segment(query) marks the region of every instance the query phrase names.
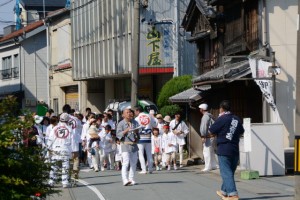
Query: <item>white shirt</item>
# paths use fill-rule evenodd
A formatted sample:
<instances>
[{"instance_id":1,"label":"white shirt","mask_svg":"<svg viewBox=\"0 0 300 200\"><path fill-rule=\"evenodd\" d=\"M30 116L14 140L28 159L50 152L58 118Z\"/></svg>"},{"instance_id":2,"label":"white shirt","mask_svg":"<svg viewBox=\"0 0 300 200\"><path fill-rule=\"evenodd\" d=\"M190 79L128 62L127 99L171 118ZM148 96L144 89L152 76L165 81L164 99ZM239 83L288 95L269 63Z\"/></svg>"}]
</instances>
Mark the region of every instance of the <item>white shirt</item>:
<instances>
[{"instance_id":1,"label":"white shirt","mask_svg":"<svg viewBox=\"0 0 300 200\"><path fill-rule=\"evenodd\" d=\"M189 132L189 129L184 121L181 121L180 123L175 130L172 129L174 129L178 122L174 119L170 122L169 127L170 125L170 130L176 135L177 139L177 143L180 145L184 145L186 144L185 139L185 138ZM174 133L179 132L181 133L177 135Z\"/></svg>"},{"instance_id":2,"label":"white shirt","mask_svg":"<svg viewBox=\"0 0 300 200\"><path fill-rule=\"evenodd\" d=\"M170 131L168 134L164 133L162 137L162 145L165 153L169 153L176 152L177 150L177 137ZM173 146L169 146L169 144L173 144Z\"/></svg>"},{"instance_id":3,"label":"white shirt","mask_svg":"<svg viewBox=\"0 0 300 200\"><path fill-rule=\"evenodd\" d=\"M71 150L72 136L72 130L66 123L60 122L57 126L53 127L53 128L50 133L48 140L47 145L50 150L55 151L62 152L62 151L67 153L67 154L71 153L72 149Z\"/></svg>"}]
</instances>

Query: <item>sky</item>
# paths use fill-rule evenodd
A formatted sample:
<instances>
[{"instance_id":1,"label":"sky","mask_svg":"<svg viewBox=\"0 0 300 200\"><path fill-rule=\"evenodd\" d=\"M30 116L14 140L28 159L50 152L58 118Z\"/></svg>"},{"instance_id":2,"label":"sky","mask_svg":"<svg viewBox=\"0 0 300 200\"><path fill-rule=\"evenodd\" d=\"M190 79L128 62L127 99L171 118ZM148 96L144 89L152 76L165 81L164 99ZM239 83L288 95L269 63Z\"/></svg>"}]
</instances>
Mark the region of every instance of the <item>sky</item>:
<instances>
[{"instance_id":1,"label":"sky","mask_svg":"<svg viewBox=\"0 0 300 200\"><path fill-rule=\"evenodd\" d=\"M15 24L14 23L15 18L14 16L14 12L13 10L16 0L0 0L0 34L3 34L3 28L9 25Z\"/></svg>"}]
</instances>

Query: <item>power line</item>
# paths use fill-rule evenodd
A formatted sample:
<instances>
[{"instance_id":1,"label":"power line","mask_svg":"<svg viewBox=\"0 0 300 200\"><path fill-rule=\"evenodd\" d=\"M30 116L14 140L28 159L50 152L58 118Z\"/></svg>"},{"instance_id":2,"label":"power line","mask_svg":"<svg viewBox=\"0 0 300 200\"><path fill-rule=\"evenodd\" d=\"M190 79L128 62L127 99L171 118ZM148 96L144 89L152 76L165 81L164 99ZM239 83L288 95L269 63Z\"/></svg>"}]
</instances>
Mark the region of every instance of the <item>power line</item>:
<instances>
[{"instance_id":1,"label":"power line","mask_svg":"<svg viewBox=\"0 0 300 200\"><path fill-rule=\"evenodd\" d=\"M0 4L0 8L1 7L13 1L14 0L10 0L4 3Z\"/></svg>"}]
</instances>

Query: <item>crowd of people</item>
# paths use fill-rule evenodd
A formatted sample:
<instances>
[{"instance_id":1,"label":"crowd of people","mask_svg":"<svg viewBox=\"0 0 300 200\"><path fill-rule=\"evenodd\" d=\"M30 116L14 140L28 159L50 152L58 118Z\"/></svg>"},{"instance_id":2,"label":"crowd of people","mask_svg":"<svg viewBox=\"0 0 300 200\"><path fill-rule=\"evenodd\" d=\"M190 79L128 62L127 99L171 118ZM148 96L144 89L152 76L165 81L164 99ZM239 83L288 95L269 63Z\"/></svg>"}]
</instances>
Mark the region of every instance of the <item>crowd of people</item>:
<instances>
[{"instance_id":1,"label":"crowd of people","mask_svg":"<svg viewBox=\"0 0 300 200\"><path fill-rule=\"evenodd\" d=\"M123 120L117 122L113 117L113 110L108 110L104 113L98 114L93 113L90 108L87 108L85 115L75 111L67 104L63 106L61 115L55 115L51 109L47 112L45 116L34 115L35 124L33 127L36 131L37 135L35 145L40 145L44 147L48 150L47 155L52 163L61 161L62 187L69 187L70 179L69 175L72 174L76 180L79 174L80 167L87 166L97 172L107 170L122 170L122 174L127 172L129 165L133 175L135 172L137 163L141 170L139 174L151 174L154 170L158 171L163 169L170 170L172 169L177 170L177 165L176 154L179 150L179 167L183 167L183 147L185 144L185 138L189 132L187 125L182 121L180 112L176 113L173 121L169 115L164 117L160 114L155 114L153 110L148 113L144 112L142 107L138 106L132 109L125 109L122 114ZM51 170L49 184L53 185L58 178L57 174L58 168L57 166ZM134 185L135 182L132 177L127 178L123 175L123 185ZM73 168L70 174L70 159L73 164Z\"/></svg>"},{"instance_id":2,"label":"crowd of people","mask_svg":"<svg viewBox=\"0 0 300 200\"><path fill-rule=\"evenodd\" d=\"M63 106L62 112L58 117L50 109L43 118L36 115L34 128L38 131L36 143L44 147L48 150L47 154L49 161L54 163L58 161L62 163L61 167L54 165L49 175L49 184L53 185L58 178L57 171L61 170L63 187L70 187L70 160L72 160L73 166L72 173L75 179L78 179L80 166L87 166L97 172L107 170L121 170L123 186L136 185L135 174L138 161L141 169L140 174L151 174L154 170L158 171L164 169L169 170L183 167L183 149L186 142L186 137L189 133L189 129L185 122L181 119L181 113L177 112L174 119L167 115L163 117L161 114L155 114L153 110L150 110L149 114L144 111L142 107L138 106L134 108L125 108L122 112L122 119L118 123L113 117L113 110L108 110L104 113L98 114L93 113L89 107L84 115L71 109L70 105L67 104ZM229 102L225 101L220 104L220 112L219 117L215 120L213 116L209 113L207 104L201 104L199 108L202 118L200 126L200 130L203 146L203 154L205 163L204 172L216 169L220 166L220 171L223 182L221 190L216 193L223 199L238 199L238 194L235 186L234 175L238 161L238 148L239 136L243 134L244 130L240 121L237 117L231 114ZM217 150L219 164L218 166L215 154L216 146L218 146ZM179 165L177 165L176 154L179 153Z\"/></svg>"}]
</instances>

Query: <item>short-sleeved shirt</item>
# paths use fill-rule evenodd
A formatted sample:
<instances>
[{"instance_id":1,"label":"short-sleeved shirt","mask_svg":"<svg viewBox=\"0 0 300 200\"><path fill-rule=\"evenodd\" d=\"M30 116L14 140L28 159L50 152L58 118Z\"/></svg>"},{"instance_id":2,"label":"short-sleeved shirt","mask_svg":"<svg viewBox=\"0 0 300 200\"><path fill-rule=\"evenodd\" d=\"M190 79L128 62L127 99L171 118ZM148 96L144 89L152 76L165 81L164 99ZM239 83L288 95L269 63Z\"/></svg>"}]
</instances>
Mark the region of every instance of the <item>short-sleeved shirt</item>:
<instances>
[{"instance_id":1,"label":"short-sleeved shirt","mask_svg":"<svg viewBox=\"0 0 300 200\"><path fill-rule=\"evenodd\" d=\"M215 122L215 123L210 126L209 131L210 132L217 135L217 154L220 155L230 156L239 154L239 140L240 136L244 133L244 129L242 125L241 120L236 116L230 113L220 116Z\"/></svg>"}]
</instances>

